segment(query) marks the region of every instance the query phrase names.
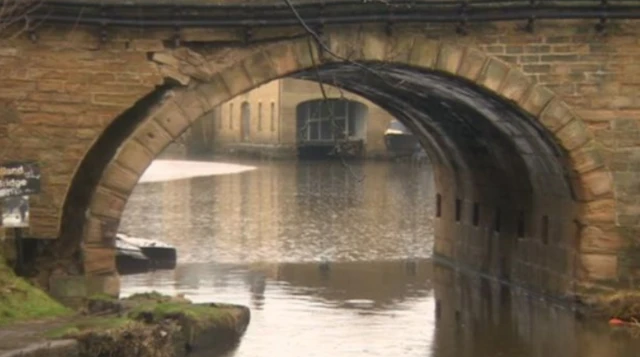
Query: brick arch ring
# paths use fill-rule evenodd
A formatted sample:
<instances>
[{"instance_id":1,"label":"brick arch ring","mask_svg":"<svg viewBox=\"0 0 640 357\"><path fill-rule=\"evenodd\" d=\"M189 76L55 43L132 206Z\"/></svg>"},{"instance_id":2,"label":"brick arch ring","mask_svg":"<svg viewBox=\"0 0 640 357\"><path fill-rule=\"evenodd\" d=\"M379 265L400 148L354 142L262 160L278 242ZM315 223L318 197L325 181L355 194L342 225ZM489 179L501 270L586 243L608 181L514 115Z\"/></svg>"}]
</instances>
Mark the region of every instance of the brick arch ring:
<instances>
[{"instance_id":1,"label":"brick arch ring","mask_svg":"<svg viewBox=\"0 0 640 357\"><path fill-rule=\"evenodd\" d=\"M141 176L157 155L196 120L219 104L269 81L311 68L315 64L337 63L341 61L319 53L311 39L303 38L268 45L241 61L212 76L210 80L174 90L171 96L152 109L143 121L122 144L106 167L91 197L82 235L82 256L85 274L99 276L115 275L115 262L106 262L97 267L92 262L104 259L104 253L99 251L112 247L116 229L128 198ZM383 31L370 30L356 33L341 33L328 31L326 45L336 54L353 61L363 61L393 63L440 72L468 81L512 103L537 120L567 153L570 168L574 175L573 183L583 191L579 209L585 225L590 225L590 213L593 207L608 204L613 196L612 176L604 161L602 154L585 124L562 99L543 86L532 82L517 68L498 59L486 55L478 49L426 39L420 36L388 37Z\"/></svg>"}]
</instances>

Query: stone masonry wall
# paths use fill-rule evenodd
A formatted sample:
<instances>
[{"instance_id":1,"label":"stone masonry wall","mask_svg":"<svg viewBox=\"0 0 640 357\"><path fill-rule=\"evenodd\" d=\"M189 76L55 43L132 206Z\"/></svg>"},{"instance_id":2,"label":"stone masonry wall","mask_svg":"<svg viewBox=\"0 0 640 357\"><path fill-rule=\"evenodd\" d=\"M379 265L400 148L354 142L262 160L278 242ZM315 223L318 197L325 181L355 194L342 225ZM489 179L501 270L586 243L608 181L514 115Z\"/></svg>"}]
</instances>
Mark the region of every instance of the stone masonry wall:
<instances>
[{"instance_id":1,"label":"stone masonry wall","mask_svg":"<svg viewBox=\"0 0 640 357\"><path fill-rule=\"evenodd\" d=\"M0 46L0 97L4 109L0 118L0 161L37 160L43 167L43 193L33 198L31 237L57 238L62 234L61 221L66 194L77 167L91 146L112 121L167 78L186 86L212 78L214 74L255 52L257 47L233 47L209 50L206 60L183 48L175 50L165 48L166 41L174 35L171 31L112 30L107 43L100 43L95 29L42 27L39 31L39 40L33 44L25 35L13 40L3 40ZM425 26L425 36L447 43L467 45L508 62L526 74L529 79L552 90L577 113L596 142L573 152L574 167L583 172L577 185L586 188L578 193L579 199L590 200L579 217L592 223L580 234L576 249L586 254L585 273L596 280L616 281L621 275L635 277L640 271L639 235L640 231L640 132L637 88L640 84L640 65L635 63L640 53L640 27L634 22L612 24L606 35L596 34L592 22L572 22L540 23L535 34L524 33L518 23L476 25L465 38L456 34L452 25ZM191 31L184 34L184 40L217 41L239 37L236 31ZM296 33L300 30L285 29L280 32ZM603 157L602 162L593 162L592 157ZM603 167L611 169L612 179ZM394 36L402 36L402 31L396 31Z\"/></svg>"}]
</instances>

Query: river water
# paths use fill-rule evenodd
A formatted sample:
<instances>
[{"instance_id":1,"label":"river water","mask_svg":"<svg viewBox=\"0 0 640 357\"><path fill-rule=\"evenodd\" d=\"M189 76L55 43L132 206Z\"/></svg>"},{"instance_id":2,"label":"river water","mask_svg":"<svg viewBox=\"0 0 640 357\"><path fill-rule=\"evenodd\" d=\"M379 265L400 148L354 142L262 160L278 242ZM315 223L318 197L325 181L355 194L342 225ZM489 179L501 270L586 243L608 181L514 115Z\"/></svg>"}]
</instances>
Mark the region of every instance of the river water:
<instances>
[{"instance_id":1,"label":"river water","mask_svg":"<svg viewBox=\"0 0 640 357\"><path fill-rule=\"evenodd\" d=\"M244 304L252 308L252 321L240 344L223 355L227 357L291 356L484 357L634 357L640 356L640 343L625 331L614 330L605 324L581 321L566 307L550 305L528 296L514 296L499 286L476 278L457 274L430 261L433 236L431 220L435 192L430 167L398 163L369 162L353 164L346 168L340 162L246 162L243 167L233 166L225 176L219 166L212 168L192 167L199 177L188 178L191 162L158 162L149 170L144 182L137 186L127 206L121 229L131 235L158 239L176 245L180 262L175 270L125 276L122 281L123 295L153 290L170 294L182 293L195 302L217 301ZM160 181L158 175L173 181Z\"/></svg>"}]
</instances>

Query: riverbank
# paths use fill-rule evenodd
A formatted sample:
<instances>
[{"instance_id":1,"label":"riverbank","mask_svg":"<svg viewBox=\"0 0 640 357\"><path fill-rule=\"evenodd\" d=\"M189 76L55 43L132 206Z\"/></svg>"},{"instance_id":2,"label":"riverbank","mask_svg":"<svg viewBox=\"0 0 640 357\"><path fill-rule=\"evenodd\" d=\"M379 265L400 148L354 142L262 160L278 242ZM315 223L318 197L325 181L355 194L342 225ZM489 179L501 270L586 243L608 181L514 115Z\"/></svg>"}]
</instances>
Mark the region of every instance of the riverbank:
<instances>
[{"instance_id":1,"label":"riverbank","mask_svg":"<svg viewBox=\"0 0 640 357\"><path fill-rule=\"evenodd\" d=\"M245 332L250 320L250 310L244 306L224 304L195 304L181 297L171 297L153 293L139 294L120 300L102 296L90 298L81 310L75 312L62 306L42 291L14 275L9 268L0 263L0 357L59 356L93 357L97 356L140 357L176 357L204 353L208 355L234 346Z\"/></svg>"},{"instance_id":2,"label":"riverbank","mask_svg":"<svg viewBox=\"0 0 640 357\"><path fill-rule=\"evenodd\" d=\"M46 331L44 336L56 340L76 339L79 357L107 356L130 357L167 357L192 355L200 352L210 354L234 346L245 332L250 320L250 310L243 306L224 304L195 304L181 297L171 297L154 293L136 294L120 301L106 297L97 297L89 300L86 306L88 315L79 317L57 327Z\"/></svg>"},{"instance_id":3,"label":"riverbank","mask_svg":"<svg viewBox=\"0 0 640 357\"><path fill-rule=\"evenodd\" d=\"M4 264L0 256L0 328L7 325L20 321L32 319L55 318L71 315L72 311L66 308L52 298L42 290L30 284L26 281L16 276L11 269Z\"/></svg>"}]
</instances>

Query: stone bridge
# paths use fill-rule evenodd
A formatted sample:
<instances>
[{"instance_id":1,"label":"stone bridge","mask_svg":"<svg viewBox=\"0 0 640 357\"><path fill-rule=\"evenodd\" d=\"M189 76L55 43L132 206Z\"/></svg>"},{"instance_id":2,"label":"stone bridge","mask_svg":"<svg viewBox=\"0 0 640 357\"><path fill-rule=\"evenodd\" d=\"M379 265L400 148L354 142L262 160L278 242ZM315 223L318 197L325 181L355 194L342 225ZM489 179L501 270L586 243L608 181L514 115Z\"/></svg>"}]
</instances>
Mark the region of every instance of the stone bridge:
<instances>
[{"instance_id":1,"label":"stone bridge","mask_svg":"<svg viewBox=\"0 0 640 357\"><path fill-rule=\"evenodd\" d=\"M636 6L600 8L600 1L584 1L585 9L522 8L507 10L468 6L405 5L388 14L390 5L375 3L354 8L339 4L310 9L300 5L302 17L312 18L305 29L286 7L263 8L272 17L242 8L211 6L178 10L148 4L104 7L79 6L75 0L62 3L41 4L14 25L5 26L0 49L0 161L36 160L42 167L42 193L32 197L30 237L41 240L34 278L58 297L71 298L99 292L118 294L119 282L114 260L114 238L126 201L143 172L164 147L216 105L274 79L289 76L322 81L362 95L397 116L419 136L434 165L436 185L436 256L536 292L570 298L604 289L637 288L640 265L640 22L622 17L639 17Z\"/></svg>"}]
</instances>

